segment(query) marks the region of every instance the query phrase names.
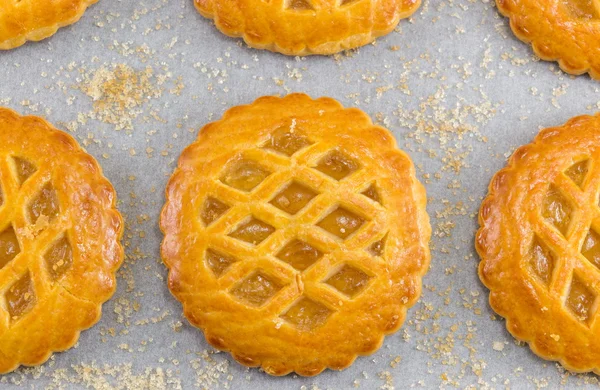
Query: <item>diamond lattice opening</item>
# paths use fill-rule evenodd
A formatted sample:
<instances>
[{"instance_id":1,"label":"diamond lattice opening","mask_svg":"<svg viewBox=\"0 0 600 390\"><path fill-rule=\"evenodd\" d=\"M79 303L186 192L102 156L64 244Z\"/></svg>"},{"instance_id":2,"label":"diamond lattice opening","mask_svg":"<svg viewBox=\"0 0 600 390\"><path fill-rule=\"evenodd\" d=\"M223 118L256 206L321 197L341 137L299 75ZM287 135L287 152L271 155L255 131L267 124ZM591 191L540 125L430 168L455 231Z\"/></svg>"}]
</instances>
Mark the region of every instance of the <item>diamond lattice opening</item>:
<instances>
[{"instance_id":1,"label":"diamond lattice opening","mask_svg":"<svg viewBox=\"0 0 600 390\"><path fill-rule=\"evenodd\" d=\"M348 156L337 150L333 150L319 161L315 168L329 176L339 181L343 179L358 169L359 169L359 164L355 160Z\"/></svg>"},{"instance_id":2,"label":"diamond lattice opening","mask_svg":"<svg viewBox=\"0 0 600 390\"><path fill-rule=\"evenodd\" d=\"M553 185L551 185L545 198L542 207L542 215L548 223L552 224L555 228L565 236L569 227L572 218L573 208L566 197L561 192L558 188Z\"/></svg>"},{"instance_id":3,"label":"diamond lattice opening","mask_svg":"<svg viewBox=\"0 0 600 390\"><path fill-rule=\"evenodd\" d=\"M255 161L243 159L241 160L237 160L228 167L220 180L225 184L240 191L250 192L266 179L271 173L271 172Z\"/></svg>"},{"instance_id":4,"label":"diamond lattice opening","mask_svg":"<svg viewBox=\"0 0 600 390\"><path fill-rule=\"evenodd\" d=\"M595 266L600 269L600 235L592 229L590 229L583 243L581 252L584 257Z\"/></svg>"},{"instance_id":5,"label":"diamond lattice opening","mask_svg":"<svg viewBox=\"0 0 600 390\"><path fill-rule=\"evenodd\" d=\"M207 227L214 222L222 216L230 207L226 204L215 198L209 196L205 201L203 207L201 214L202 220Z\"/></svg>"},{"instance_id":6,"label":"diamond lattice opening","mask_svg":"<svg viewBox=\"0 0 600 390\"><path fill-rule=\"evenodd\" d=\"M381 204L381 202L379 194L374 184L373 184L363 192L362 193L363 195Z\"/></svg>"},{"instance_id":7,"label":"diamond lattice opening","mask_svg":"<svg viewBox=\"0 0 600 390\"><path fill-rule=\"evenodd\" d=\"M310 0L289 0L285 9L297 11L308 10L314 10L314 6L312 4Z\"/></svg>"},{"instance_id":8,"label":"diamond lattice opening","mask_svg":"<svg viewBox=\"0 0 600 390\"><path fill-rule=\"evenodd\" d=\"M583 188L584 182L589 170L589 160L584 160L574 164L570 167L564 172L566 176L570 178L578 187Z\"/></svg>"},{"instance_id":9,"label":"diamond lattice opening","mask_svg":"<svg viewBox=\"0 0 600 390\"><path fill-rule=\"evenodd\" d=\"M296 239L291 241L280 250L276 257L281 260L289 264L296 269L300 271L303 271L320 259L323 255L323 253L309 244L300 240Z\"/></svg>"},{"instance_id":10,"label":"diamond lattice opening","mask_svg":"<svg viewBox=\"0 0 600 390\"><path fill-rule=\"evenodd\" d=\"M276 229L272 226L254 217L252 217L239 225L234 231L228 235L232 237L249 243L254 245L258 245L273 233Z\"/></svg>"},{"instance_id":11,"label":"diamond lattice opening","mask_svg":"<svg viewBox=\"0 0 600 390\"><path fill-rule=\"evenodd\" d=\"M20 245L12 225L9 225L0 235L0 269L7 265L11 261L21 252Z\"/></svg>"},{"instance_id":12,"label":"diamond lattice opening","mask_svg":"<svg viewBox=\"0 0 600 390\"><path fill-rule=\"evenodd\" d=\"M44 256L45 264L52 280L55 281L61 278L71 267L73 263L73 254L71 245L67 236L65 235L55 242L47 251Z\"/></svg>"},{"instance_id":13,"label":"diamond lattice opening","mask_svg":"<svg viewBox=\"0 0 600 390\"><path fill-rule=\"evenodd\" d=\"M16 176L20 186L31 176L38 170L35 165L25 159L14 156L13 161L15 166Z\"/></svg>"},{"instance_id":14,"label":"diamond lattice opening","mask_svg":"<svg viewBox=\"0 0 600 390\"><path fill-rule=\"evenodd\" d=\"M276 207L289 214L294 215L304 208L318 193L306 186L295 181L293 181L288 185L269 202Z\"/></svg>"},{"instance_id":15,"label":"diamond lattice opening","mask_svg":"<svg viewBox=\"0 0 600 390\"><path fill-rule=\"evenodd\" d=\"M27 273L14 283L5 293L6 306L10 317L12 320L16 320L31 311L35 305L36 299L33 282L28 271Z\"/></svg>"},{"instance_id":16,"label":"diamond lattice opening","mask_svg":"<svg viewBox=\"0 0 600 390\"><path fill-rule=\"evenodd\" d=\"M290 157L300 150L311 145L312 144L307 137L300 134L297 130L295 131L285 127L281 127L274 132L264 146L264 148L276 151Z\"/></svg>"},{"instance_id":17,"label":"diamond lattice opening","mask_svg":"<svg viewBox=\"0 0 600 390\"><path fill-rule=\"evenodd\" d=\"M221 277L229 268L232 264L239 261L231 256L230 256L214 250L210 248L206 250L205 257L206 264L210 268L217 278Z\"/></svg>"},{"instance_id":18,"label":"diamond lattice opening","mask_svg":"<svg viewBox=\"0 0 600 390\"><path fill-rule=\"evenodd\" d=\"M333 275L325 282L349 297L353 297L360 293L367 285L371 277L361 270L346 264L337 272Z\"/></svg>"},{"instance_id":19,"label":"diamond lattice opening","mask_svg":"<svg viewBox=\"0 0 600 390\"><path fill-rule=\"evenodd\" d=\"M530 248L529 265L532 272L547 286L550 284L555 265L556 265L556 259L552 251L536 236L534 238Z\"/></svg>"},{"instance_id":20,"label":"diamond lattice opening","mask_svg":"<svg viewBox=\"0 0 600 390\"><path fill-rule=\"evenodd\" d=\"M368 252L374 256L378 256L379 257L383 255L385 248L385 244L387 239L387 235L380 240L375 242L371 245L369 246L368 251Z\"/></svg>"},{"instance_id":21,"label":"diamond lattice opening","mask_svg":"<svg viewBox=\"0 0 600 390\"><path fill-rule=\"evenodd\" d=\"M582 322L587 322L593 315L592 311L594 303L596 299L596 295L594 291L587 287L585 283L581 278L574 274L566 301L566 305L571 312Z\"/></svg>"},{"instance_id":22,"label":"diamond lattice opening","mask_svg":"<svg viewBox=\"0 0 600 390\"><path fill-rule=\"evenodd\" d=\"M355 232L364 224L365 220L361 217L343 207L340 206L329 214L316 225L341 239L345 239Z\"/></svg>"},{"instance_id":23,"label":"diamond lattice opening","mask_svg":"<svg viewBox=\"0 0 600 390\"><path fill-rule=\"evenodd\" d=\"M310 331L324 324L333 311L322 304L306 297L305 296L291 306L286 313L280 316L283 319L300 330L305 331Z\"/></svg>"},{"instance_id":24,"label":"diamond lattice opening","mask_svg":"<svg viewBox=\"0 0 600 390\"><path fill-rule=\"evenodd\" d=\"M46 183L39 193L30 203L28 208L29 220L34 224L40 216L44 215L50 219L59 214L59 201L55 190L51 183Z\"/></svg>"},{"instance_id":25,"label":"diamond lattice opening","mask_svg":"<svg viewBox=\"0 0 600 390\"><path fill-rule=\"evenodd\" d=\"M231 290L231 294L241 301L253 306L258 307L262 306L274 296L279 291L283 288L283 284L273 277L268 275L261 270L257 270L248 277L239 283Z\"/></svg>"}]
</instances>

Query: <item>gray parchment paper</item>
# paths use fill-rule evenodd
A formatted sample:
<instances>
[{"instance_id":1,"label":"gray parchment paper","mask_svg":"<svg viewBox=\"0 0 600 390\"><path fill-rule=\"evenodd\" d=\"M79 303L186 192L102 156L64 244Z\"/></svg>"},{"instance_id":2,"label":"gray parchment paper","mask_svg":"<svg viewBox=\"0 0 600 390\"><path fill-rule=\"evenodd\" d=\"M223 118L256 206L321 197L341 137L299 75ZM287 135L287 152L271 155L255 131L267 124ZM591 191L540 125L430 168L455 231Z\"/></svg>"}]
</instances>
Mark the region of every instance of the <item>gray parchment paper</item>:
<instances>
[{"instance_id":1,"label":"gray parchment paper","mask_svg":"<svg viewBox=\"0 0 600 390\"><path fill-rule=\"evenodd\" d=\"M477 257L472 246L477 211L490 179L516 147L530 141L540 128L561 124L573 116L600 110L600 84L585 76L574 78L560 72L555 64L536 60L528 46L515 39L491 0L426 0L414 17L401 23L397 31L359 50L332 57L293 58L252 49L219 33L210 22L196 13L191 0L99 0L77 24L63 29L50 39L0 54L0 103L22 113L39 115L74 135L99 162L119 193L121 210L128 224L124 240L127 258L119 273L117 294L105 306L102 321L82 334L78 347L56 355L42 367L19 370L0 379L0 387L55 388L357 389L474 388L598 387L595 375L570 375L553 363L536 358L527 347L518 345L487 305L487 292L476 276ZM431 270L425 278L422 299L409 312L403 329L386 339L382 348L372 356L360 358L345 372L326 372L314 378L270 377L256 369L244 369L226 354L213 351L200 333L183 319L180 305L168 292L165 281L166 271L159 257L161 235L157 225L165 184L182 149L195 139L198 129L221 116L224 110L268 94L284 94L293 91L336 98L347 106L358 106L394 133L400 145L415 161L419 178L426 184L433 230Z\"/></svg>"}]
</instances>

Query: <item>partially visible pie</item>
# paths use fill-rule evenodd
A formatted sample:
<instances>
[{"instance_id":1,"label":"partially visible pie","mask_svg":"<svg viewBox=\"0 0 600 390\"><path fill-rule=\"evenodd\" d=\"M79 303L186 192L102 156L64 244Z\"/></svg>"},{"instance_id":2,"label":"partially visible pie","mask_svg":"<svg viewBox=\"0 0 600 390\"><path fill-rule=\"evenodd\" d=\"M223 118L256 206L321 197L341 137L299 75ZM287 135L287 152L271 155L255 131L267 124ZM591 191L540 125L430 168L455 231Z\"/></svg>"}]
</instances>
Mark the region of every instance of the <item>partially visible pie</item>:
<instances>
[{"instance_id":1,"label":"partially visible pie","mask_svg":"<svg viewBox=\"0 0 600 390\"><path fill-rule=\"evenodd\" d=\"M426 203L425 191L416 178L413 165L408 156L397 148L394 137L388 130L374 125L366 114L357 109L345 109L330 97L313 100L304 94L293 94L283 98L263 97L250 105L231 108L220 121L205 126L194 143L183 152L167 188L167 200L161 216L161 228L165 235L161 255L169 270L168 286L175 297L182 302L185 315L192 324L202 329L208 342L219 349L229 351L237 361L248 366L260 366L271 375L284 375L292 371L302 375L316 375L326 368L342 369L350 365L358 355L370 354L381 346L384 335L394 332L402 325L408 307L415 303L421 293L421 278L428 269L430 257L428 246L431 230L425 209Z\"/></svg>"},{"instance_id":2,"label":"partially visible pie","mask_svg":"<svg viewBox=\"0 0 600 390\"><path fill-rule=\"evenodd\" d=\"M507 329L518 339L529 343L534 352L545 359L558 360L568 369L577 372L595 371L600 374L600 236L600 115L574 118L562 126L543 130L532 143L517 150L510 159L508 166L496 174L491 182L488 195L481 206L480 217L481 228L477 234L476 247L481 259L479 274L482 281L490 290L490 304L497 313L506 318Z\"/></svg>"},{"instance_id":3,"label":"partially visible pie","mask_svg":"<svg viewBox=\"0 0 600 390\"><path fill-rule=\"evenodd\" d=\"M379 37L388 34L396 27L400 20L413 14L420 7L421 0L194 0L195 6L203 16L213 19L218 29L226 35L234 37L242 37L248 45L260 49L266 49L289 55L332 54L340 51L365 45Z\"/></svg>"},{"instance_id":4,"label":"partially visible pie","mask_svg":"<svg viewBox=\"0 0 600 390\"><path fill-rule=\"evenodd\" d=\"M523 41L531 43L536 54L543 60L556 61L565 72L577 75L588 72L594 79L600 79L600 0L496 0L498 8L502 14L510 18L510 25L516 36Z\"/></svg>"},{"instance_id":5,"label":"partially visible pie","mask_svg":"<svg viewBox=\"0 0 600 390\"><path fill-rule=\"evenodd\" d=\"M77 22L88 7L99 0L0 0L0 50L8 50L22 45L27 41L38 41L53 35L60 28Z\"/></svg>"},{"instance_id":6,"label":"partially visible pie","mask_svg":"<svg viewBox=\"0 0 600 390\"><path fill-rule=\"evenodd\" d=\"M75 344L81 330L88 328L98 321L101 315L101 305L112 296L115 289L115 273L123 259L123 249L119 242L122 231L122 218L115 208L115 192L93 157L84 152L72 137L55 129L40 117L23 117L6 108L0 108L0 373L6 373L21 365L37 365L47 360L53 351L66 350Z\"/></svg>"}]
</instances>

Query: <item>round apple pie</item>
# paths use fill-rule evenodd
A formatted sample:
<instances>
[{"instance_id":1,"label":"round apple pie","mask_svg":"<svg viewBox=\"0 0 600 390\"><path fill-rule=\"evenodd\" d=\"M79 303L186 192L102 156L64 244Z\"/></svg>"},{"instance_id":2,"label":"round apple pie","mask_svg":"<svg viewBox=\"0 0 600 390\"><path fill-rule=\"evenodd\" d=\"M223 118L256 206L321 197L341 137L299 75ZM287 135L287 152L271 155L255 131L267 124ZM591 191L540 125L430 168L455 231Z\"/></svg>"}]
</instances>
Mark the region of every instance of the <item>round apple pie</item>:
<instances>
[{"instance_id":1,"label":"round apple pie","mask_svg":"<svg viewBox=\"0 0 600 390\"><path fill-rule=\"evenodd\" d=\"M409 17L419 8L421 0L193 0L197 10L204 16L214 20L217 28L224 34L234 37L242 37L249 46L278 52L288 55L331 54L344 50L366 45L379 37L390 33L398 24L401 19Z\"/></svg>"},{"instance_id":2,"label":"round apple pie","mask_svg":"<svg viewBox=\"0 0 600 390\"><path fill-rule=\"evenodd\" d=\"M576 117L563 126L543 130L530 145L521 147L514 153L506 167L494 176L480 211L480 228L476 240L476 247L481 259L479 274L482 281L490 290L490 304L497 313L506 318L506 327L518 339L528 342L535 353L546 359L559 361L568 369L577 372L593 371L600 372L600 314L598 309L600 292L600 115Z\"/></svg>"},{"instance_id":3,"label":"round apple pie","mask_svg":"<svg viewBox=\"0 0 600 390\"><path fill-rule=\"evenodd\" d=\"M8 50L22 45L27 41L39 41L54 35L59 28L75 23L81 18L87 8L99 0L0 0L0 50Z\"/></svg>"},{"instance_id":4,"label":"round apple pie","mask_svg":"<svg viewBox=\"0 0 600 390\"><path fill-rule=\"evenodd\" d=\"M331 98L312 99L302 94L293 94L283 98L263 97L250 105L231 108L220 121L205 126L194 143L184 150L167 188L167 200L161 216L161 228L165 235L161 255L169 269L168 286L176 298L182 302L185 315L192 324L202 329L208 342L218 349L229 351L237 361L248 366L260 366L271 375L283 375L292 371L305 376L316 375L326 368L342 369L350 365L358 355L370 354L380 347L384 336L397 330L403 322L408 307L415 303L421 293L421 279L428 268L430 257L428 246L431 230L426 210L425 190L418 181L410 158L396 147L396 141L389 131L373 124L368 116L358 109L346 109Z\"/></svg>"},{"instance_id":5,"label":"round apple pie","mask_svg":"<svg viewBox=\"0 0 600 390\"><path fill-rule=\"evenodd\" d=\"M101 315L101 305L111 297L115 289L115 273L123 259L123 249L119 243L123 226L121 217L115 208L115 192L93 157L84 152L71 136L55 129L43 119L31 116L23 117L8 109L0 108L0 373L6 373L21 365L37 365L47 360L53 351L66 350L75 344L81 330L88 328L98 321Z\"/></svg>"},{"instance_id":6,"label":"round apple pie","mask_svg":"<svg viewBox=\"0 0 600 390\"><path fill-rule=\"evenodd\" d=\"M501 13L509 18L511 27L516 36L523 41L531 43L535 52L541 59L551 61L558 61L561 69L568 73L577 75L588 72L594 79L600 79L600 0L495 0Z\"/></svg>"}]
</instances>

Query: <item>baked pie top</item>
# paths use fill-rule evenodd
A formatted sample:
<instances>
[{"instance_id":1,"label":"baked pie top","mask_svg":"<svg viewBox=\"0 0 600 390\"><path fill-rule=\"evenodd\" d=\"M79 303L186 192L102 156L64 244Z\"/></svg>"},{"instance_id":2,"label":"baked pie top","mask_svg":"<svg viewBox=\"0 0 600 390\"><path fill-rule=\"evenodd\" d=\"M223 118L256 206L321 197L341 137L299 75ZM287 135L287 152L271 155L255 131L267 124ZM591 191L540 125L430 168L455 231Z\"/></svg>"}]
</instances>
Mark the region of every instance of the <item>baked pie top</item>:
<instances>
[{"instance_id":1,"label":"baked pie top","mask_svg":"<svg viewBox=\"0 0 600 390\"><path fill-rule=\"evenodd\" d=\"M77 341L80 331L93 325L101 316L101 304L110 298L115 288L115 273L123 258L123 250L119 242L122 231L121 215L115 210L115 191L104 177L96 161L82 150L71 136L57 130L41 118L20 116L11 110L0 107L0 373L9 372L21 364L34 365L44 362L52 352L68 349Z\"/></svg>"},{"instance_id":2,"label":"baked pie top","mask_svg":"<svg viewBox=\"0 0 600 390\"><path fill-rule=\"evenodd\" d=\"M331 54L347 49L358 47L370 43L376 38L390 33L402 18L406 18L413 14L420 6L421 0L194 0L197 9L203 16L213 19L218 29L225 34L234 37L243 37L247 44L255 48L271 50L290 55Z\"/></svg>"},{"instance_id":3,"label":"baked pie top","mask_svg":"<svg viewBox=\"0 0 600 390\"><path fill-rule=\"evenodd\" d=\"M53 35L60 28L75 23L81 18L87 7L93 4L99 0L54 0L50 1L28 0L0 0L0 50L8 50L22 45L27 41L38 41Z\"/></svg>"},{"instance_id":4,"label":"baked pie top","mask_svg":"<svg viewBox=\"0 0 600 390\"><path fill-rule=\"evenodd\" d=\"M497 0L497 5L502 14L510 18L511 27L516 36L523 41L531 43L536 54L542 59L552 61L557 60L560 66L565 72L573 74L581 74L588 72L594 79L600 79L600 0Z\"/></svg>"},{"instance_id":5,"label":"baked pie top","mask_svg":"<svg viewBox=\"0 0 600 390\"><path fill-rule=\"evenodd\" d=\"M598 309L600 290L600 115L573 118L565 126L543 130L531 144L520 148L513 154L507 167L494 176L480 212L480 229L477 235L476 247L481 259L479 274L482 281L490 290L490 303L493 309L507 320L507 328L516 338L528 342L534 352L545 359L558 360L568 369L578 372L591 371L600 372L600 314Z\"/></svg>"},{"instance_id":6,"label":"baked pie top","mask_svg":"<svg viewBox=\"0 0 600 390\"><path fill-rule=\"evenodd\" d=\"M268 374L281 375L294 371L302 375L316 375L326 368L342 369L350 365L357 356L372 353L382 344L383 336L398 329L403 322L407 308L415 303L421 291L421 279L428 267L430 256L428 246L431 230L425 209L426 201L424 189L416 178L412 163L407 155L398 149L391 133L373 124L365 113L357 109L345 109L330 97L313 100L302 94L292 94L284 98L262 97L251 105L231 108L220 121L208 125L201 130L197 140L182 153L178 166L167 187L167 201L161 216L161 228L165 235L162 247L162 256L169 270L169 289L183 304L185 315L192 324L202 329L209 343L222 350L230 351L236 360L247 366L261 366Z\"/></svg>"}]
</instances>

